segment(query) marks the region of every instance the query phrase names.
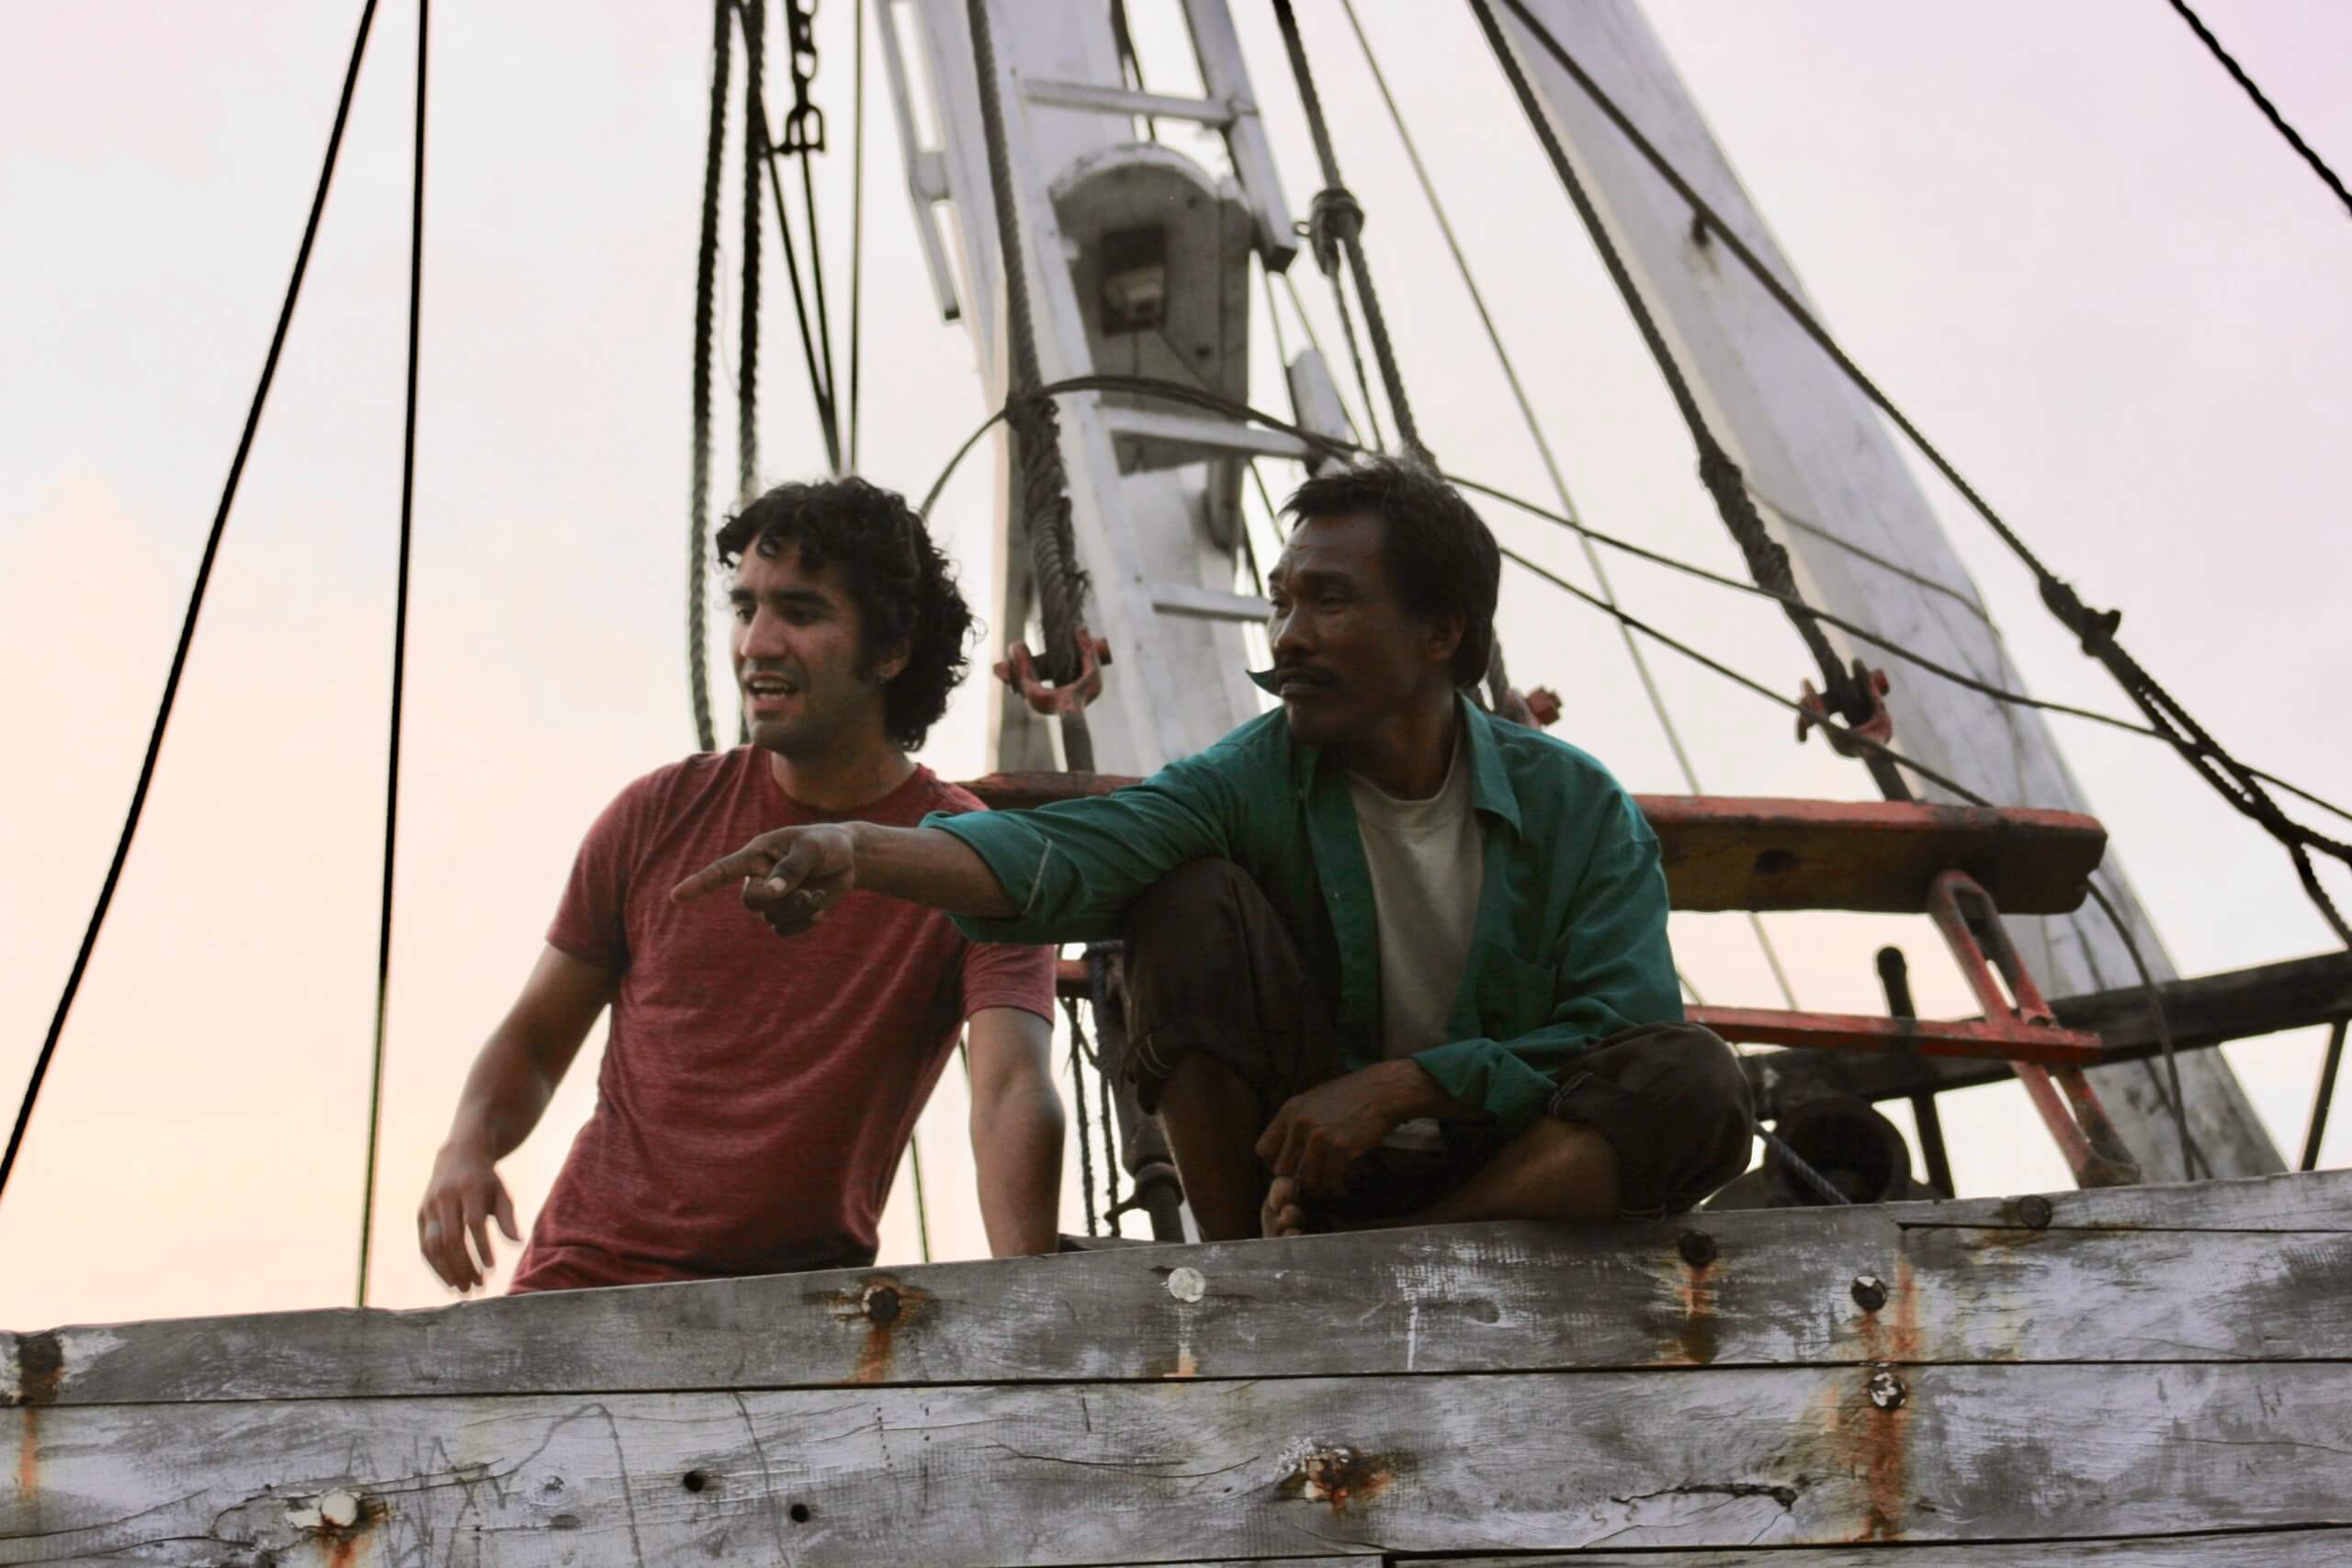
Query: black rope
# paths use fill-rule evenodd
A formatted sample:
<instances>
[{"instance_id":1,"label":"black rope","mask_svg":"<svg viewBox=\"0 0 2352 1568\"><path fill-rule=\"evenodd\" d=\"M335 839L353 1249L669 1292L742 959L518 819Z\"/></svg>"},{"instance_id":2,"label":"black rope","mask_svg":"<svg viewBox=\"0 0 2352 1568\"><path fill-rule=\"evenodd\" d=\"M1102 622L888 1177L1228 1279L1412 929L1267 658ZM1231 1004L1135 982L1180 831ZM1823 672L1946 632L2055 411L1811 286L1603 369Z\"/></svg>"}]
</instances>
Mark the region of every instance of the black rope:
<instances>
[{"instance_id":1,"label":"black rope","mask_svg":"<svg viewBox=\"0 0 2352 1568\"><path fill-rule=\"evenodd\" d=\"M758 138L748 131L743 140L742 197L741 219L741 309L738 383L738 506L746 504L755 496L758 475L757 413L760 301L763 254L762 154ZM745 64L745 113L747 125L763 116L764 62L764 3L753 3L742 10Z\"/></svg>"},{"instance_id":2,"label":"black rope","mask_svg":"<svg viewBox=\"0 0 2352 1568\"><path fill-rule=\"evenodd\" d=\"M387 1019L393 911L395 859L413 508L420 347L422 253L424 229L429 0L419 0L413 164L412 231L401 487L397 561L378 965L356 1305L367 1306L386 1054Z\"/></svg>"},{"instance_id":3,"label":"black rope","mask_svg":"<svg viewBox=\"0 0 2352 1568\"><path fill-rule=\"evenodd\" d=\"M95 907L32 1070L0 1162L0 1194L4 1194L21 1149L28 1123L116 891L148 795L221 538L288 333L326 201L376 6L375 0L365 0L320 175L280 311L200 560L127 815Z\"/></svg>"},{"instance_id":4,"label":"black rope","mask_svg":"<svg viewBox=\"0 0 2352 1568\"><path fill-rule=\"evenodd\" d=\"M807 376L831 473L843 472L840 426L830 374L820 367L797 247L789 220L789 210L774 161L790 148L779 149L771 140L763 91L756 99L748 135L755 139L761 162L764 164L792 297ZM729 0L744 15L746 30L752 26L744 0Z\"/></svg>"},{"instance_id":5,"label":"black rope","mask_svg":"<svg viewBox=\"0 0 2352 1568\"><path fill-rule=\"evenodd\" d=\"M2214 1173L2193 1141L2187 1120L2185 1100L2175 1044L2160 987L2127 921L2094 879L2086 882L2090 896L2103 912L2124 946L2143 987L2159 1043L2169 1091L2159 1096L2167 1100L2180 1148L2183 1177L2195 1180L2200 1163L2209 1178Z\"/></svg>"},{"instance_id":6,"label":"black rope","mask_svg":"<svg viewBox=\"0 0 2352 1568\"><path fill-rule=\"evenodd\" d=\"M1576 173L1487 0L1472 0L1473 9L1556 175L1583 222L1662 375L1697 448L1699 473L1758 586L1780 597L1822 674L1828 705L1857 724L1868 716L1868 698L1838 655L1810 606L1802 606L1787 551L1767 529L1747 488L1743 472L1710 428L1691 389L1589 194ZM1897 773L1872 758L1868 765L1882 792L1891 798L1906 798L1909 791Z\"/></svg>"},{"instance_id":7,"label":"black rope","mask_svg":"<svg viewBox=\"0 0 2352 1568\"><path fill-rule=\"evenodd\" d=\"M2333 1022L2324 1057L2321 1076L2309 1122L2299 1169L2306 1173L2316 1169L2346 1043L2347 1021L2340 1018Z\"/></svg>"},{"instance_id":8,"label":"black rope","mask_svg":"<svg viewBox=\"0 0 2352 1568\"><path fill-rule=\"evenodd\" d=\"M2145 739L2155 739L2193 757L2197 747L2187 739L2102 712L2042 699L1988 682L1914 650L1876 631L1797 599L1792 603L1817 618L1939 678L1958 683L1998 702L2087 720ZM1150 378L1106 374L1068 378L1039 389L1046 396L1108 391L1150 396L1190 404L1288 434L1335 455L1345 456L1370 450L1364 445L1311 431L1260 410L1184 384ZM1461 474L1441 471L1441 477L1457 488L1498 501L1617 551L1743 594L1790 604L1791 600L1748 581L1727 576L1591 527L1575 516ZM1001 408L987 417L958 446L924 496L920 511L928 516L964 457L1007 414ZM1587 598L1598 607L1634 626L1608 600L1587 595L1526 558L1505 547L1504 557ZM2352 817L2345 808L2263 770L2247 768L2249 773L2338 815Z\"/></svg>"},{"instance_id":9,"label":"black rope","mask_svg":"<svg viewBox=\"0 0 2352 1568\"><path fill-rule=\"evenodd\" d=\"M1077 1134L1081 1167L1081 1189L1088 1235L1096 1236L1102 1233L1097 1211L1092 1136L1083 1074L1085 1036L1074 998L1065 997L1062 1000L1070 1029L1070 1067L1073 1087L1072 1097L1077 1111Z\"/></svg>"},{"instance_id":10,"label":"black rope","mask_svg":"<svg viewBox=\"0 0 2352 1568\"><path fill-rule=\"evenodd\" d=\"M854 473L858 466L862 355L862 299L865 117L865 6L854 5L854 11L853 133L853 192L848 338L849 378L846 440L848 469Z\"/></svg>"},{"instance_id":11,"label":"black rope","mask_svg":"<svg viewBox=\"0 0 2352 1568\"><path fill-rule=\"evenodd\" d=\"M2345 206L2352 212L2352 192L2328 164L2313 151L2287 121L2259 87L2184 0L2170 0L2174 8L2236 83L2242 87L2275 129Z\"/></svg>"},{"instance_id":12,"label":"black rope","mask_svg":"<svg viewBox=\"0 0 2352 1568\"><path fill-rule=\"evenodd\" d=\"M2352 865L2352 847L2324 837L2287 818L2262 789L2256 772L2231 757L2113 638L2120 612L2091 612L2071 586L2057 577L1898 407L1867 377L1807 309L1723 220L1520 0L1503 0L1548 55L1572 77L1668 186L1691 207L1698 222L1736 257L1772 299L1871 403L1882 411L2034 575L2046 606L2080 638L2086 651L2104 664L2156 727L2226 800L2287 847L2307 895L2341 940L2352 946L2352 931L2318 880L2306 851L2315 848ZM1471 0L1507 73L1523 85L1515 59L1496 28L1486 0ZM1546 118L1531 104L1531 120L1549 146L1556 146Z\"/></svg>"},{"instance_id":13,"label":"black rope","mask_svg":"<svg viewBox=\"0 0 2352 1568\"><path fill-rule=\"evenodd\" d=\"M1071 505L1059 443L1058 413L1051 399L1036 392L1043 380L1035 336L989 12L990 0L968 0L967 8L1006 298L1010 383L1005 412L1013 438L1035 589L1047 644L1036 663L1042 678L1057 683L1075 679L1083 662L1076 639L1088 582L1077 558ZM1065 761L1072 770L1091 771L1092 748L1083 714L1062 716Z\"/></svg>"},{"instance_id":14,"label":"black rope","mask_svg":"<svg viewBox=\"0 0 2352 1568\"><path fill-rule=\"evenodd\" d=\"M1317 152L1325 186L1311 203L1310 235L1318 265L1333 279L1335 297L1340 295L1336 265L1343 254L1358 298L1402 446L1408 455L1434 466L1412 412L1362 241L1364 212L1359 200L1344 186L1291 0L1274 0L1274 9ZM1340 303L1343 323L1348 324L1343 296ZM1352 325L1347 325L1352 351Z\"/></svg>"},{"instance_id":15,"label":"black rope","mask_svg":"<svg viewBox=\"0 0 2352 1568\"><path fill-rule=\"evenodd\" d=\"M708 491L711 459L711 390L719 196L731 48L729 0L714 0L713 57L696 274L694 362L692 382L692 440L689 555L686 591L686 647L691 704L699 750L714 750L716 741L709 689L707 615L709 557Z\"/></svg>"}]
</instances>

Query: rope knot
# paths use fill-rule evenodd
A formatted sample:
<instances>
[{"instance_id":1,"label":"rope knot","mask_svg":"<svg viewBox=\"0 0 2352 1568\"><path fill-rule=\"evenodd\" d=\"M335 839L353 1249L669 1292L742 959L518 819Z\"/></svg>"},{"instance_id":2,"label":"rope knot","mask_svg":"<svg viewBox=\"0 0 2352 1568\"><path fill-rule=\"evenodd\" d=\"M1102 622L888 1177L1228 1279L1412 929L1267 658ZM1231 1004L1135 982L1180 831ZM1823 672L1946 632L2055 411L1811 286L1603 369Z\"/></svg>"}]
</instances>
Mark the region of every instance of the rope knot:
<instances>
[{"instance_id":1,"label":"rope knot","mask_svg":"<svg viewBox=\"0 0 2352 1568\"><path fill-rule=\"evenodd\" d=\"M1306 233L1318 267L1328 276L1337 273L1340 245L1353 243L1364 225L1364 211L1358 198L1347 188L1336 185L1318 191L1311 200Z\"/></svg>"},{"instance_id":2,"label":"rope knot","mask_svg":"<svg viewBox=\"0 0 2352 1568\"><path fill-rule=\"evenodd\" d=\"M2041 597L2052 615L2077 636L2085 654L2102 659L2114 647L2113 638L2121 619L2121 610L2094 611L2086 606L2070 584L2055 577L2044 575L2040 585Z\"/></svg>"}]
</instances>

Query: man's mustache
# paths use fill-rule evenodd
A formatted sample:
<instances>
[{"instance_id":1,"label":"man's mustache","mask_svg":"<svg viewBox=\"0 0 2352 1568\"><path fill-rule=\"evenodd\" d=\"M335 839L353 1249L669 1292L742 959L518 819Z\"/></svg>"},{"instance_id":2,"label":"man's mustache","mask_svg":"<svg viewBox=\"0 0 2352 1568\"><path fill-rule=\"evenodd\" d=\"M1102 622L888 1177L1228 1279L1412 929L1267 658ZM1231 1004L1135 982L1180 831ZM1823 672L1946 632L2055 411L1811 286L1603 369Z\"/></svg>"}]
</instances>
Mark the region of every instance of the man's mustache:
<instances>
[{"instance_id":1,"label":"man's mustache","mask_svg":"<svg viewBox=\"0 0 2352 1568\"><path fill-rule=\"evenodd\" d=\"M1279 695L1280 685L1286 680L1296 680L1327 688L1336 687L1340 682L1336 674L1318 666L1295 661L1266 670L1247 672L1251 682L1269 694Z\"/></svg>"}]
</instances>

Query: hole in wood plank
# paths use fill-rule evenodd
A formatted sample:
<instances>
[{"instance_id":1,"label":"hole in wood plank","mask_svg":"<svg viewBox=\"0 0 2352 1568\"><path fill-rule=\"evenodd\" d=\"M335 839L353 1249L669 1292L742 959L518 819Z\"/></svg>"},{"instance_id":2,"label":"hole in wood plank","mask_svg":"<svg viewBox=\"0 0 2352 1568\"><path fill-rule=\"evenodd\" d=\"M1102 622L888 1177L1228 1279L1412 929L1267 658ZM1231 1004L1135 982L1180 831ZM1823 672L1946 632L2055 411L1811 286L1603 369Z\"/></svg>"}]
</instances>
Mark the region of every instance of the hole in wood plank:
<instances>
[{"instance_id":1,"label":"hole in wood plank","mask_svg":"<svg viewBox=\"0 0 2352 1568\"><path fill-rule=\"evenodd\" d=\"M808 1522L812 1511L807 1504L795 1502L787 1510L790 1520L797 1524Z\"/></svg>"},{"instance_id":2,"label":"hole in wood plank","mask_svg":"<svg viewBox=\"0 0 2352 1568\"><path fill-rule=\"evenodd\" d=\"M687 1471L682 1479L683 1487L690 1493L700 1493L707 1487L711 1478L707 1471L700 1469Z\"/></svg>"}]
</instances>

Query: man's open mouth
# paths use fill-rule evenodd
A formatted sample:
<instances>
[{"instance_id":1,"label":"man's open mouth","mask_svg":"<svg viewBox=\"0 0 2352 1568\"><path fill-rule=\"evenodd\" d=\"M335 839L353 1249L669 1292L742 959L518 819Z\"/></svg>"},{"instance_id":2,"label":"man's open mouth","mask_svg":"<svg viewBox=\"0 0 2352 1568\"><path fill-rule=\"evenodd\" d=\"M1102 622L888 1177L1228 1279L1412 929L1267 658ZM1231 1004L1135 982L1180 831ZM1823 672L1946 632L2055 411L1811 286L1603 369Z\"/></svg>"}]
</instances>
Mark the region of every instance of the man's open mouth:
<instances>
[{"instance_id":1,"label":"man's open mouth","mask_svg":"<svg viewBox=\"0 0 2352 1568\"><path fill-rule=\"evenodd\" d=\"M747 676L743 682L743 690L752 702L779 701L797 695L800 689L797 683L783 676L763 673Z\"/></svg>"}]
</instances>

